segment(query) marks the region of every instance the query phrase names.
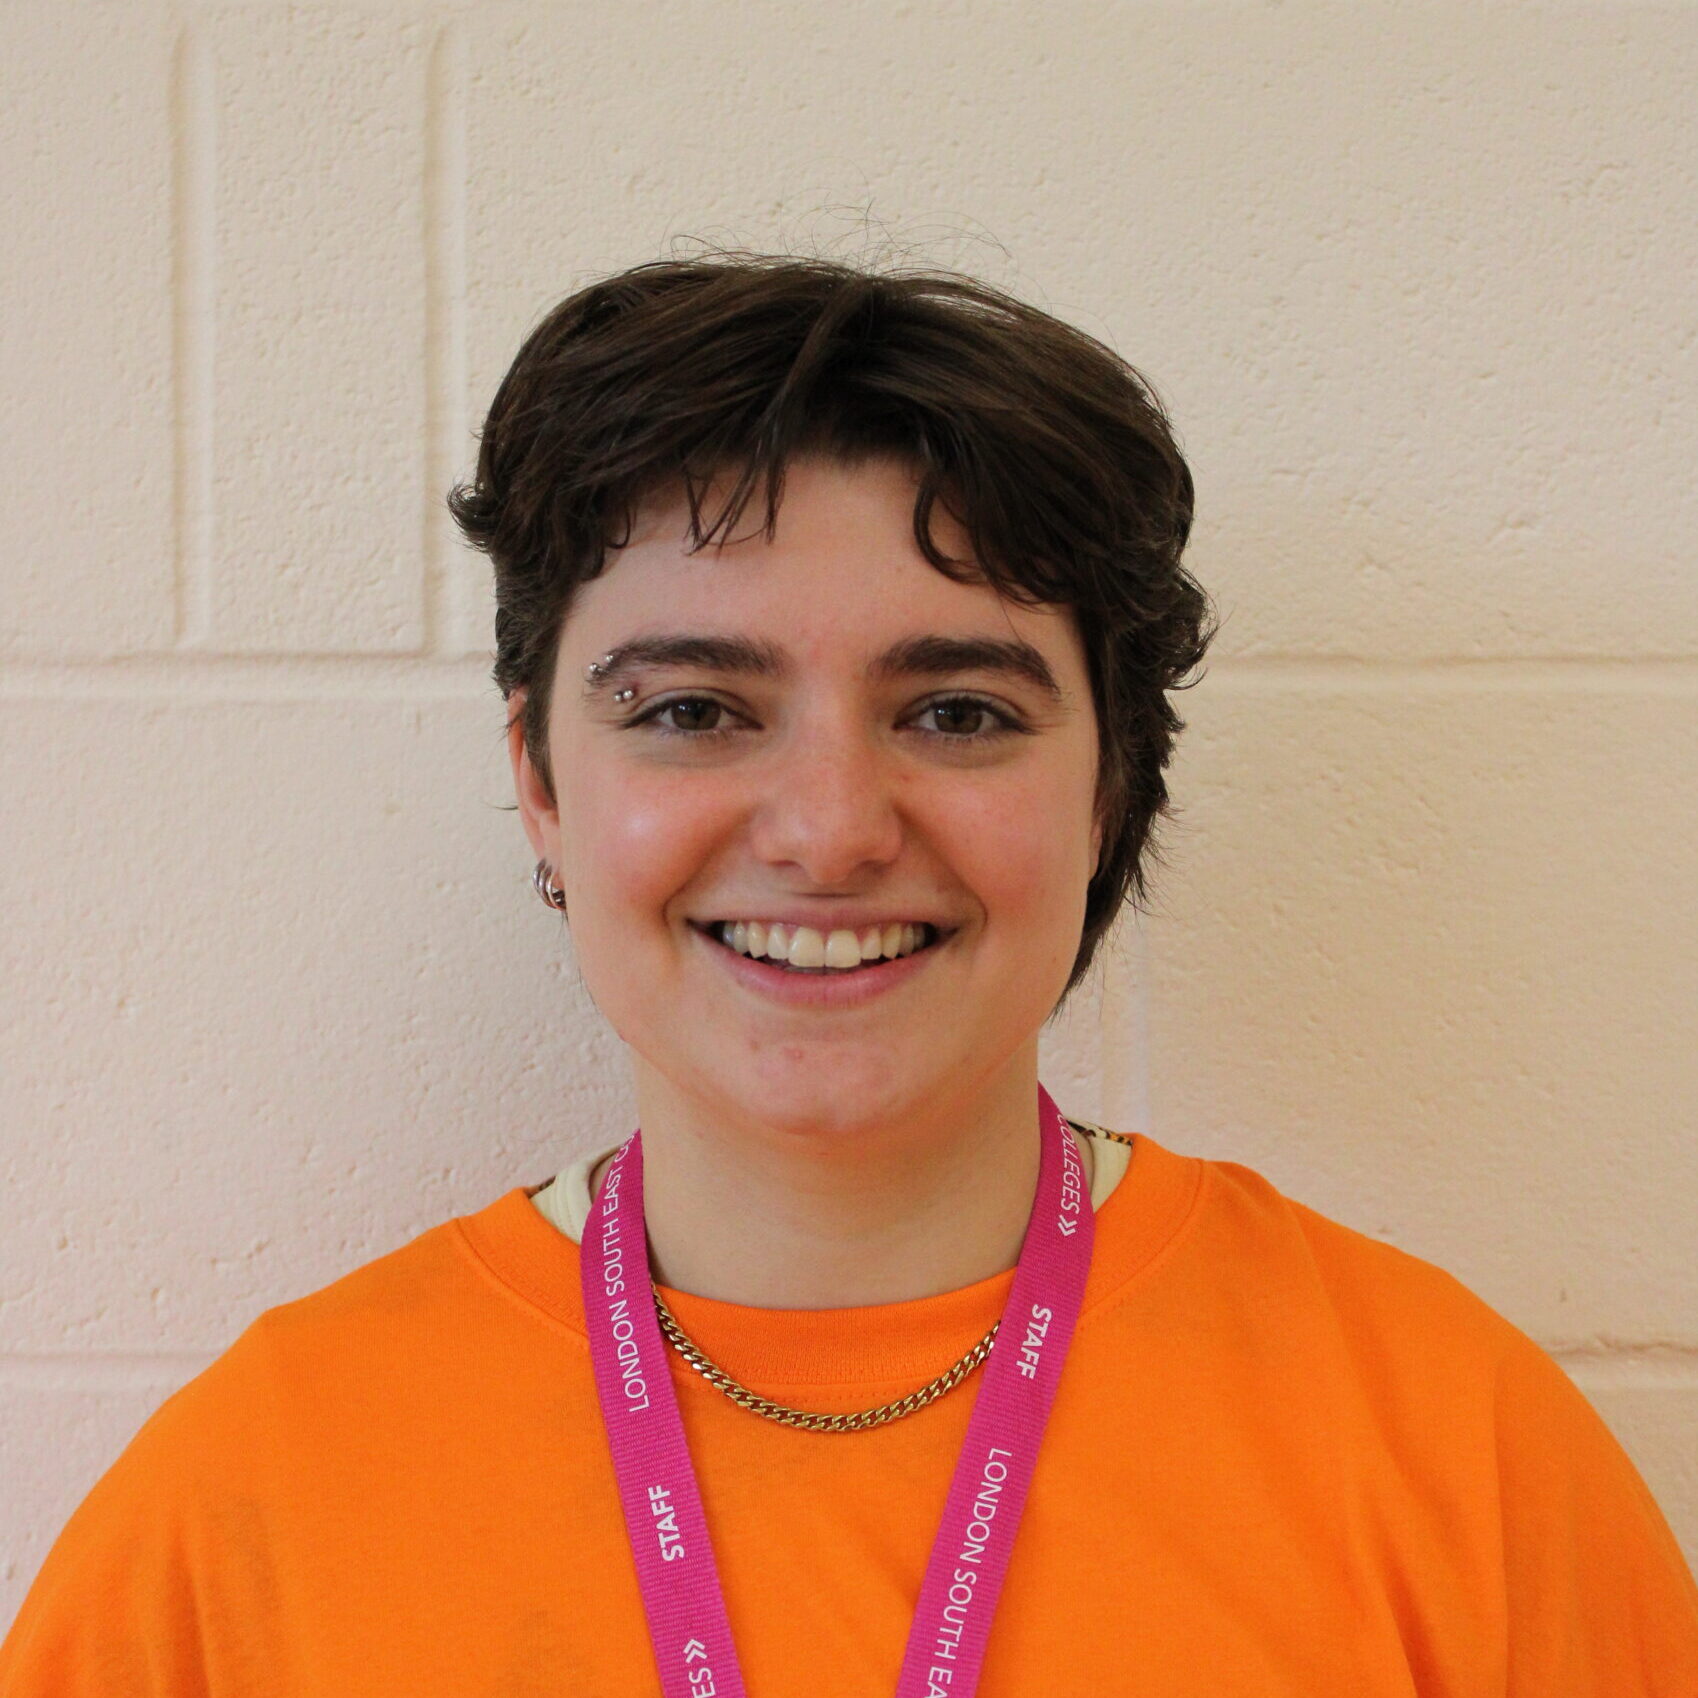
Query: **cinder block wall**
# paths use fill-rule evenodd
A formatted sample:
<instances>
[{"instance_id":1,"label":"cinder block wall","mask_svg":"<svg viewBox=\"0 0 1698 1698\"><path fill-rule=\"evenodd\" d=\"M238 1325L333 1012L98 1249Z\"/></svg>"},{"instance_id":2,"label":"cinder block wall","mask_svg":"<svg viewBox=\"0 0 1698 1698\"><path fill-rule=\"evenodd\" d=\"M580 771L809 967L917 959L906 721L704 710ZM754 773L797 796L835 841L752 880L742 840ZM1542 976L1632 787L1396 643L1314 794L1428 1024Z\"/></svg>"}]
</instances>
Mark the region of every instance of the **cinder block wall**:
<instances>
[{"instance_id":1,"label":"cinder block wall","mask_svg":"<svg viewBox=\"0 0 1698 1698\"><path fill-rule=\"evenodd\" d=\"M690 235L963 265L1026 295L1117 345L1171 402L1201 489L1193 564L1229 616L1206 680L1189 695L1160 902L1047 1042L1045 1074L1065 1105L1192 1152L1247 1162L1319 1210L1443 1265L1555 1353L1612 1424L1698 1559L1698 1044L1698 415L1692 9L858 3L203 5L14 0L0 57L2 224L0 722L4 729L0 1343L0 1622L9 1621L53 1534L149 1410L257 1315L629 1127L619 1049L585 1002L560 925L536 903L508 791L483 563L455 545L440 497L471 459L471 428L524 330L566 289Z\"/></svg>"}]
</instances>

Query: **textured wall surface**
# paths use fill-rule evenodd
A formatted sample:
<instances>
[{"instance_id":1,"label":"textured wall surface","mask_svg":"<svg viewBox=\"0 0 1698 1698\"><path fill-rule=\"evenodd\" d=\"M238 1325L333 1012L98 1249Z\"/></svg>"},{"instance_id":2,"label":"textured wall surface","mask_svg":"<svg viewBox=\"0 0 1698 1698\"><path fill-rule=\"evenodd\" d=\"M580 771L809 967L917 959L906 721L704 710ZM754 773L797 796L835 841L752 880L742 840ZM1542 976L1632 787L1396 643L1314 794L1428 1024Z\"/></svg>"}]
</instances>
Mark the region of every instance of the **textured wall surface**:
<instances>
[{"instance_id":1,"label":"textured wall surface","mask_svg":"<svg viewBox=\"0 0 1698 1698\"><path fill-rule=\"evenodd\" d=\"M1195 1153L1248 1162L1301 1201L1444 1266L1557 1355L1619 1435L1698 1561L1698 559L1696 9L1623 8L812 3L162 6L13 0L0 11L0 360L8 499L0 510L0 887L7 944L0 961L0 1625L8 1620L60 1524L148 1412L255 1317L629 1125L622 1059L579 988L561 926L536 903L504 762L484 563L455 544L440 497L472 457L471 427L526 328L566 290L689 235L966 266L1093 331L1146 371L1172 407L1201 492L1192 566L1227 614L1211 669L1188 695L1159 902L1046 1042L1045 1076L1065 1106Z\"/></svg>"}]
</instances>

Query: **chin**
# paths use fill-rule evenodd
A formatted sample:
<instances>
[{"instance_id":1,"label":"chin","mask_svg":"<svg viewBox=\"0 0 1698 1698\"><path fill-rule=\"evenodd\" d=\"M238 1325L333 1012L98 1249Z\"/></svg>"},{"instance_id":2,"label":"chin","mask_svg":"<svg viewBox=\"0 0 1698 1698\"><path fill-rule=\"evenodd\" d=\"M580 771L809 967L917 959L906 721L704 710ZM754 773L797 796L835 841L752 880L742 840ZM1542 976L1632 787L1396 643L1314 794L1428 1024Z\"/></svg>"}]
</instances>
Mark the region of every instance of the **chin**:
<instances>
[{"instance_id":1,"label":"chin","mask_svg":"<svg viewBox=\"0 0 1698 1698\"><path fill-rule=\"evenodd\" d=\"M877 1055L835 1058L814 1053L802 1046L793 1046L791 1058L770 1054L756 1059L749 1070L721 1080L722 1094L743 1116L784 1132L849 1136L886 1124L917 1096L928 1095L941 1084L937 1079L910 1079L892 1069L889 1051Z\"/></svg>"}]
</instances>

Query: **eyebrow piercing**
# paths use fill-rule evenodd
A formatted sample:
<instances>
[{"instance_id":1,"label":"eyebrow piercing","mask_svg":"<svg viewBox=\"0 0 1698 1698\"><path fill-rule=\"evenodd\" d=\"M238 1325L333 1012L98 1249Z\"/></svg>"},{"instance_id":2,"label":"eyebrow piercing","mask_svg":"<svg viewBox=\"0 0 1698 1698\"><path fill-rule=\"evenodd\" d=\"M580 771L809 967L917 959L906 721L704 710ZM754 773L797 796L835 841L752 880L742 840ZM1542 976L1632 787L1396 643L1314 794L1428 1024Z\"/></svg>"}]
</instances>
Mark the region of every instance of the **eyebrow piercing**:
<instances>
[{"instance_id":1,"label":"eyebrow piercing","mask_svg":"<svg viewBox=\"0 0 1698 1698\"><path fill-rule=\"evenodd\" d=\"M613 650L609 649L598 661L591 661L584 669L584 678L593 685L613 662ZM633 684L627 688L613 690L613 701L629 701L637 692L637 686Z\"/></svg>"}]
</instances>

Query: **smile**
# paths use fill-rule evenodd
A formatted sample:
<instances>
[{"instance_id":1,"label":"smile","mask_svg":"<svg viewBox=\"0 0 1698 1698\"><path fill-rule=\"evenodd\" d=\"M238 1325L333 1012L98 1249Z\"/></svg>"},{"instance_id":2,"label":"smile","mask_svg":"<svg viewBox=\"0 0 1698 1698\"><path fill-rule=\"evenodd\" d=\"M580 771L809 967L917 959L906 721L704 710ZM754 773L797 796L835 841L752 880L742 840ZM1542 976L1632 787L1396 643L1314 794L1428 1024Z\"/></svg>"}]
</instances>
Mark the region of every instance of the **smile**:
<instances>
[{"instance_id":1,"label":"smile","mask_svg":"<svg viewBox=\"0 0 1698 1698\"><path fill-rule=\"evenodd\" d=\"M734 953L800 973L824 975L853 973L868 965L913 955L935 944L942 934L931 923L893 921L857 929L834 929L828 932L809 926L775 922L723 920L708 923L697 928Z\"/></svg>"},{"instance_id":2,"label":"smile","mask_svg":"<svg viewBox=\"0 0 1698 1698\"><path fill-rule=\"evenodd\" d=\"M715 966L744 988L781 1004L822 1009L852 1009L901 986L943 955L942 946L955 932L940 932L930 924L919 927L920 938L907 953L850 966L801 966L741 952L722 937L726 922L691 922L688 927L699 937ZM808 953L807 939L803 939L802 955Z\"/></svg>"}]
</instances>

